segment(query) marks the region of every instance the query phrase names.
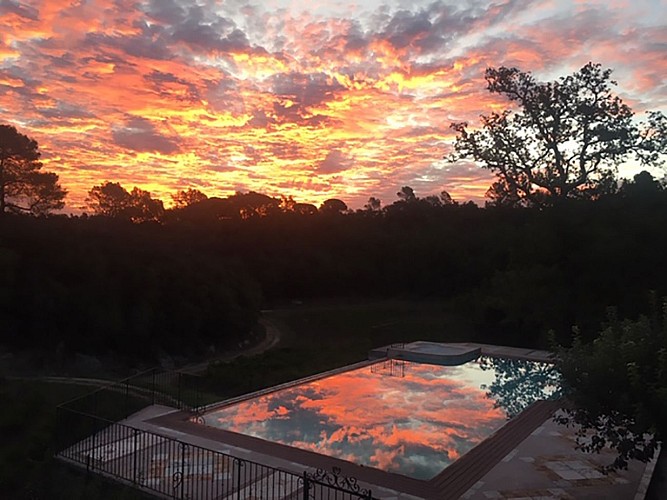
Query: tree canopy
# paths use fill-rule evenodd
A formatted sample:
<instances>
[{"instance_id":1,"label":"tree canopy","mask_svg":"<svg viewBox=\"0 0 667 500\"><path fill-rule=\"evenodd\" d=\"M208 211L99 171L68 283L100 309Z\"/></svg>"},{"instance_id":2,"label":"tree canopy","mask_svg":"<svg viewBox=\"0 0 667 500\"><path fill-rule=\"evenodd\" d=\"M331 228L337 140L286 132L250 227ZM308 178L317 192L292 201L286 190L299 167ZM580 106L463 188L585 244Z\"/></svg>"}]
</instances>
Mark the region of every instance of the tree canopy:
<instances>
[{"instance_id":1,"label":"tree canopy","mask_svg":"<svg viewBox=\"0 0 667 500\"><path fill-rule=\"evenodd\" d=\"M186 190L180 190L174 195L172 195L172 199L176 208L184 208L195 204L200 203L208 199L207 195L196 189L190 188Z\"/></svg>"},{"instance_id":2,"label":"tree canopy","mask_svg":"<svg viewBox=\"0 0 667 500\"><path fill-rule=\"evenodd\" d=\"M481 116L481 129L470 131L467 123L452 123L457 136L450 160L471 159L497 174L498 180L488 192L492 204L545 206L563 199L580 198L593 199L616 190L616 169L619 164L633 157L645 165L657 165L667 150L667 120L661 112L651 112L646 122L637 125L632 110L611 90L616 83L611 78L611 70L602 68L600 64L589 63L573 74L548 82L537 81L530 73L507 67L487 69L485 76L489 92L505 96L519 108Z\"/></svg>"},{"instance_id":3,"label":"tree canopy","mask_svg":"<svg viewBox=\"0 0 667 500\"><path fill-rule=\"evenodd\" d=\"M335 199L328 199L323 202L319 208L319 212L325 214L342 214L348 210L347 206L342 200L333 198Z\"/></svg>"},{"instance_id":4,"label":"tree canopy","mask_svg":"<svg viewBox=\"0 0 667 500\"><path fill-rule=\"evenodd\" d=\"M634 320L620 320L614 310L610 309L608 320L598 337L593 342L585 343L577 330L571 348L559 348L559 367L563 377L564 388L573 405L565 414L557 419L564 425L578 425L578 444L581 449L590 452L598 452L604 447L608 446L616 450L618 454L610 469L625 468L631 458L646 461L652 458L659 444L667 434L667 299L663 299L661 304L654 300L651 314Z\"/></svg>"},{"instance_id":5,"label":"tree canopy","mask_svg":"<svg viewBox=\"0 0 667 500\"><path fill-rule=\"evenodd\" d=\"M29 213L35 215L43 215L64 207L64 199L67 191L58 184L58 176L54 173L41 171L42 164L39 160L40 154L36 141L18 132L15 127L7 125L0 125L0 216L6 212L19 213Z\"/></svg>"},{"instance_id":6,"label":"tree canopy","mask_svg":"<svg viewBox=\"0 0 667 500\"><path fill-rule=\"evenodd\" d=\"M109 217L129 219L134 222L143 222L158 221L164 213L164 206L161 200L153 198L150 192L134 187L130 193L118 183L106 182L98 186L94 186L89 192L87 202L94 214Z\"/></svg>"}]
</instances>

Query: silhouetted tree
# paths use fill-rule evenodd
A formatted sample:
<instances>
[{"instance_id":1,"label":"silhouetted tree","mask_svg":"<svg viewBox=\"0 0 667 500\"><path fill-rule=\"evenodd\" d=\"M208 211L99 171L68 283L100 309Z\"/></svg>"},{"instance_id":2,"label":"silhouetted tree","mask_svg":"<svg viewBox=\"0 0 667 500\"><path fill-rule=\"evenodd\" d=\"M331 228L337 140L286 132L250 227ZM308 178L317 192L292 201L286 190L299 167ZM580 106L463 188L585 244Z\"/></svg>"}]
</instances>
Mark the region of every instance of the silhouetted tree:
<instances>
[{"instance_id":1,"label":"silhouetted tree","mask_svg":"<svg viewBox=\"0 0 667 500\"><path fill-rule=\"evenodd\" d=\"M422 202L430 206L431 207L438 208L443 206L443 203L440 197L436 195L430 195L421 199Z\"/></svg>"},{"instance_id":2,"label":"silhouetted tree","mask_svg":"<svg viewBox=\"0 0 667 500\"><path fill-rule=\"evenodd\" d=\"M502 182L494 186L490 194L498 204L520 199L534 206L544 206L566 198L595 198L614 191L616 167L633 153L643 164L656 164L666 149L667 119L659 112L650 113L648 123L638 126L633 122L634 113L612 90L611 70L602 68L599 64L589 63L575 73L552 82L539 82L529 73L513 68L488 68L485 76L490 92L503 95L519 106L519 112L506 111L482 117L482 129L470 132L466 123L451 124L457 135L451 160L472 159L496 173Z\"/></svg>"},{"instance_id":3,"label":"silhouetted tree","mask_svg":"<svg viewBox=\"0 0 667 500\"><path fill-rule=\"evenodd\" d=\"M418 200L412 188L408 186L403 186L399 192L396 192L400 202L414 202Z\"/></svg>"},{"instance_id":4,"label":"silhouetted tree","mask_svg":"<svg viewBox=\"0 0 667 500\"><path fill-rule=\"evenodd\" d=\"M485 205L489 207L517 207L526 205L527 198L522 198L516 189L513 189L506 179L500 178L492 184L486 192L485 195L488 200L486 201Z\"/></svg>"},{"instance_id":5,"label":"silhouetted tree","mask_svg":"<svg viewBox=\"0 0 667 500\"><path fill-rule=\"evenodd\" d=\"M87 204L93 211L95 215L131 220L133 222L141 222L158 221L164 213L164 206L161 200L153 198L150 192L134 187L130 193L118 183L106 182L90 190L86 199Z\"/></svg>"},{"instance_id":6,"label":"silhouetted tree","mask_svg":"<svg viewBox=\"0 0 667 500\"><path fill-rule=\"evenodd\" d=\"M281 200L273 197L252 191L245 193L238 192L228 198L231 205L235 208L242 219L247 219L257 217L264 217L276 214L280 212Z\"/></svg>"},{"instance_id":7,"label":"silhouetted tree","mask_svg":"<svg viewBox=\"0 0 667 500\"><path fill-rule=\"evenodd\" d=\"M296 201L294 200L293 196L289 196L281 195L280 208L283 212L293 212L294 210L294 206L296 205Z\"/></svg>"},{"instance_id":8,"label":"silhouetted tree","mask_svg":"<svg viewBox=\"0 0 667 500\"><path fill-rule=\"evenodd\" d=\"M651 316L642 316L637 320L619 320L612 309L606 324L594 343L584 343L576 329L572 347L559 349L559 368L562 374L566 393L574 406L557 419L561 424L578 426L578 446L585 451L596 452L607 446L616 450L618 454L610 469L626 468L629 460L636 459L646 462L652 458L659 444L667 434L667 300L663 299L660 305L654 300Z\"/></svg>"},{"instance_id":9,"label":"silhouetted tree","mask_svg":"<svg viewBox=\"0 0 667 500\"><path fill-rule=\"evenodd\" d=\"M39 160L40 154L36 141L18 132L15 127L7 125L0 125L0 216L7 212L20 213L29 213L35 215L42 215L64 207L64 199L67 191L58 184L58 177L54 172L41 172L42 164Z\"/></svg>"},{"instance_id":10,"label":"silhouetted tree","mask_svg":"<svg viewBox=\"0 0 667 500\"><path fill-rule=\"evenodd\" d=\"M449 205L455 205L456 203L447 191L443 190L439 195L430 195L423 198L420 201L432 207L437 208ZM417 198L416 197L414 201L420 200Z\"/></svg>"},{"instance_id":11,"label":"silhouetted tree","mask_svg":"<svg viewBox=\"0 0 667 500\"><path fill-rule=\"evenodd\" d=\"M312 204L306 203L295 203L293 208L293 212L300 215L315 215L318 211L316 206Z\"/></svg>"},{"instance_id":12,"label":"silhouetted tree","mask_svg":"<svg viewBox=\"0 0 667 500\"><path fill-rule=\"evenodd\" d=\"M347 212L348 208L346 204L342 200L336 199L326 199L319 208L319 212L323 214L341 214Z\"/></svg>"},{"instance_id":13,"label":"silhouetted tree","mask_svg":"<svg viewBox=\"0 0 667 500\"><path fill-rule=\"evenodd\" d=\"M453 205L457 204L457 202L453 200L453 199L449 193L445 190L442 190L439 196L442 205Z\"/></svg>"},{"instance_id":14,"label":"silhouetted tree","mask_svg":"<svg viewBox=\"0 0 667 500\"><path fill-rule=\"evenodd\" d=\"M382 205L381 200L375 197L370 197L367 202L364 206L364 210L368 212L380 212L382 207Z\"/></svg>"},{"instance_id":15,"label":"silhouetted tree","mask_svg":"<svg viewBox=\"0 0 667 500\"><path fill-rule=\"evenodd\" d=\"M190 188L186 190L180 190L174 195L172 195L172 199L176 208L183 208L207 200L208 198L205 194L196 189Z\"/></svg>"},{"instance_id":16,"label":"silhouetted tree","mask_svg":"<svg viewBox=\"0 0 667 500\"><path fill-rule=\"evenodd\" d=\"M665 191L664 186L647 171L642 171L634 176L632 181L624 181L620 189L620 194L627 197L635 197L639 199L644 199L653 197Z\"/></svg>"},{"instance_id":17,"label":"silhouetted tree","mask_svg":"<svg viewBox=\"0 0 667 500\"><path fill-rule=\"evenodd\" d=\"M134 187L130 194L131 203L129 212L130 218L133 222L159 222L164 214L164 207L163 202L159 199L153 198L150 192Z\"/></svg>"},{"instance_id":18,"label":"silhouetted tree","mask_svg":"<svg viewBox=\"0 0 667 500\"><path fill-rule=\"evenodd\" d=\"M130 204L130 193L118 183L107 181L98 186L94 186L89 192L86 201L87 205L92 209L95 215L111 217L120 217L125 214Z\"/></svg>"}]
</instances>

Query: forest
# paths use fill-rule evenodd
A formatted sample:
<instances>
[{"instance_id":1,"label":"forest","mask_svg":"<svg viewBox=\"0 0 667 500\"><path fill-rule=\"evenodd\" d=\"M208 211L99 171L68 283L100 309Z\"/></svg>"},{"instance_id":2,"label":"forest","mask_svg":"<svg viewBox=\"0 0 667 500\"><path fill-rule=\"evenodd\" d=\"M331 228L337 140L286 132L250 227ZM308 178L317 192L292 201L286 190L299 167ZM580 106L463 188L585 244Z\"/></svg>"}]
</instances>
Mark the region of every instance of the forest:
<instances>
[{"instance_id":1,"label":"forest","mask_svg":"<svg viewBox=\"0 0 667 500\"><path fill-rule=\"evenodd\" d=\"M166 211L161 221L133 222L129 219L106 216L61 216L35 217L8 214L0 219L0 328L3 345L95 353L117 353L132 359L154 359L161 353L201 354L212 347L223 349L237 344L254 333L260 309L289 301L331 297L428 298L450 303L472 320L479 340L501 344L545 347L548 330L553 330L566 342L574 324L590 332L605 318L607 307L615 306L623 318L644 313L649 292L667 295L667 263L663 257L667 242L667 189L644 173L627 183L615 194L595 200L572 200L547 208L513 208L450 203L403 196L383 209L301 212L280 210L277 199L255 194L205 200ZM239 200L244 201L236 217L229 216L229 207ZM253 207L249 200L265 202Z\"/></svg>"}]
</instances>

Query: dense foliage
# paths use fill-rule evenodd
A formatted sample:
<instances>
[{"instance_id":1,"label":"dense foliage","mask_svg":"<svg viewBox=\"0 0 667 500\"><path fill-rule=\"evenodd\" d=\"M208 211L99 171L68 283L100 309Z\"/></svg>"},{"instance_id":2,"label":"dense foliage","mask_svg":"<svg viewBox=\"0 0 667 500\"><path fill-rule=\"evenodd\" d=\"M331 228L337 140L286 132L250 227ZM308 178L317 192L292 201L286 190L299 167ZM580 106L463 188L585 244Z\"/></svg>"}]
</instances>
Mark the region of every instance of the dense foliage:
<instances>
[{"instance_id":1,"label":"dense foliage","mask_svg":"<svg viewBox=\"0 0 667 500\"><path fill-rule=\"evenodd\" d=\"M579 446L587 452L598 452L607 445L619 453L610 468L625 468L630 459L646 461L652 458L658 446L667 435L667 298L661 304L654 302L651 314L641 316L636 320L619 320L614 310L610 310L609 317L600 334L593 342L584 342L578 330L571 348L559 348L559 367L563 377L564 388L573 406L558 420L567 425L577 424Z\"/></svg>"},{"instance_id":2,"label":"dense foliage","mask_svg":"<svg viewBox=\"0 0 667 500\"><path fill-rule=\"evenodd\" d=\"M661 112L651 112L644 123L637 125L632 109L612 91L611 70L602 68L600 64L588 63L577 72L550 82L539 82L530 74L514 68L488 68L485 75L490 92L503 95L519 109L482 115L482 128L469 132L466 122L451 125L457 133L453 159L472 159L497 174L498 178L487 193L494 204L543 206L561 202L565 199L593 199L616 190L616 167L632 157L646 165L658 165L667 148L667 118Z\"/></svg>"},{"instance_id":3,"label":"dense foliage","mask_svg":"<svg viewBox=\"0 0 667 500\"><path fill-rule=\"evenodd\" d=\"M66 192L58 183L58 177L55 173L42 171L42 164L39 160L40 154L36 141L18 132L14 126L0 124L0 218L5 212L20 213L29 213L35 215L41 215L64 207Z\"/></svg>"},{"instance_id":4,"label":"dense foliage","mask_svg":"<svg viewBox=\"0 0 667 500\"><path fill-rule=\"evenodd\" d=\"M547 330L555 329L566 342L575 323L590 332L603 319L606 306L617 305L621 315L633 317L641 312L648 289L667 294L667 263L662 256L667 245L667 195L659 183L640 175L635 182L624 185L619 194L595 201L575 201L546 209L484 208L410 196L380 210L304 212L285 211L273 204L259 216L250 203L264 195L235 195L234 200L209 199L167 212L163 223L136 223L107 217L5 217L0 224L0 342L7 345L56 347L60 345L85 352L121 352L128 356L154 355L160 351L190 353L214 346L236 345L253 329L260 305L293 299L345 296L384 297L430 297L457 303L459 312L474 321L480 339L503 344L545 346ZM232 217L234 202L243 202L243 216Z\"/></svg>"},{"instance_id":5,"label":"dense foliage","mask_svg":"<svg viewBox=\"0 0 667 500\"><path fill-rule=\"evenodd\" d=\"M184 354L200 352L212 346L225 347L234 346L248 337L256 322L260 296L255 283L237 266L210 252L194 251L183 235L152 224L139 225L106 219L90 219L6 217L0 225L0 342L10 346L121 355L126 359L154 359L163 352Z\"/></svg>"}]
</instances>

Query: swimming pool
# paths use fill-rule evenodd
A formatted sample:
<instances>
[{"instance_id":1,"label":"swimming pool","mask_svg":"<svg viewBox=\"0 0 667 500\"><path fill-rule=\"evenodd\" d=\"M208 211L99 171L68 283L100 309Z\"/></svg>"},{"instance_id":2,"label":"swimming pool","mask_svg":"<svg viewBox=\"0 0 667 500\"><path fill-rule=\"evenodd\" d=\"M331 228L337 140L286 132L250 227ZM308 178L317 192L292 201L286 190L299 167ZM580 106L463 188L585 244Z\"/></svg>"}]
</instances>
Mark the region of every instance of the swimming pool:
<instances>
[{"instance_id":1,"label":"swimming pool","mask_svg":"<svg viewBox=\"0 0 667 500\"><path fill-rule=\"evenodd\" d=\"M534 401L556 397L558 390L558 375L550 363L483 356L455 367L394 360L386 360L282 389L216 409L205 415L205 423L215 427L314 452L422 480L430 479L493 433Z\"/></svg>"}]
</instances>

